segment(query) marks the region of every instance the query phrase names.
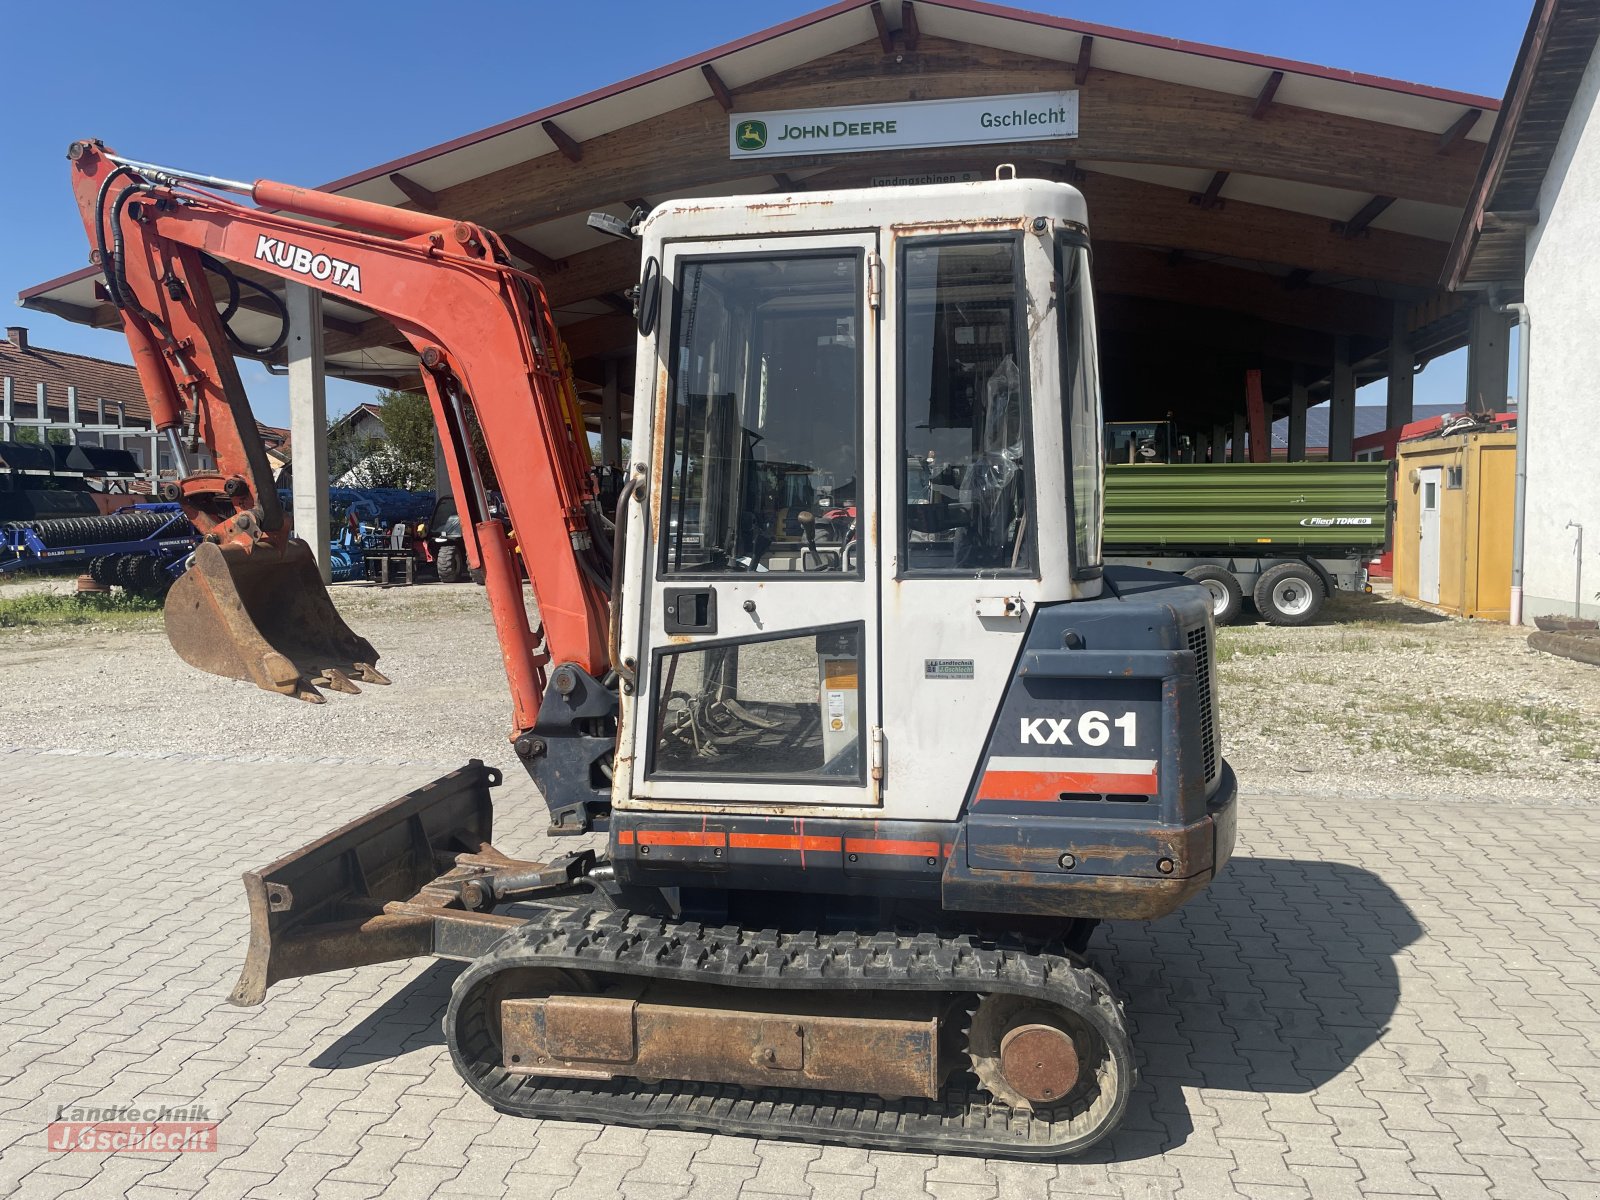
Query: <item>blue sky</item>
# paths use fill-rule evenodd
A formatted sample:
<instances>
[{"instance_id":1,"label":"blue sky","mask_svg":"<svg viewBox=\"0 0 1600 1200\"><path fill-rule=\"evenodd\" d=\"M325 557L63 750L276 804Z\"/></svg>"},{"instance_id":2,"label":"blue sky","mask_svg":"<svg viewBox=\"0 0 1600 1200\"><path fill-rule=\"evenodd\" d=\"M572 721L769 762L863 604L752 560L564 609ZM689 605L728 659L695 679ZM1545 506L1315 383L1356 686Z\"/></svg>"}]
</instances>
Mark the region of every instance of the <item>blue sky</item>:
<instances>
[{"instance_id":1,"label":"blue sky","mask_svg":"<svg viewBox=\"0 0 1600 1200\"><path fill-rule=\"evenodd\" d=\"M270 6L176 0L155 7L102 0L6 5L8 106L0 120L0 154L8 179L0 194L0 288L7 324L26 324L36 343L128 362L124 338L14 307L17 291L85 264L86 247L68 186L64 149L73 138L98 136L126 154L223 176L318 184L664 64L822 6L820 0L567 3L457 0L447 6L389 2L277 0ZM1337 6L1301 0L1012 0L1023 8L1490 95L1502 95L1529 12L1530 0L1342 0ZM1463 354L1432 364L1418 380L1418 403L1454 403L1462 398ZM286 424L284 384L250 363L245 377L260 419ZM341 410L371 395L369 389L332 380L329 407Z\"/></svg>"}]
</instances>

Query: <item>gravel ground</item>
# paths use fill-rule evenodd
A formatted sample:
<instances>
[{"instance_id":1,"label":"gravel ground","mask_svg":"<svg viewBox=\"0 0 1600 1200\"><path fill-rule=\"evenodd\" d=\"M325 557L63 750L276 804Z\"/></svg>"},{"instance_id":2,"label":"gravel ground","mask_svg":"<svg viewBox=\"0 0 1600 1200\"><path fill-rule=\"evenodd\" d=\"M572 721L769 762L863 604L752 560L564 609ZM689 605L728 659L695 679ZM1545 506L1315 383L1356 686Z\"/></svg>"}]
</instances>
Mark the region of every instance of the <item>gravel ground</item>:
<instances>
[{"instance_id":1,"label":"gravel ground","mask_svg":"<svg viewBox=\"0 0 1600 1200\"><path fill-rule=\"evenodd\" d=\"M1247 791L1313 795L1352 794L1586 801L1600 799L1600 669L1529 649L1525 633L1502 624L1452 618L1377 595L1340 597L1329 603L1318 626L1295 628L1245 624L1220 631L1218 653L1224 755L1232 762Z\"/></svg>"},{"instance_id":2,"label":"gravel ground","mask_svg":"<svg viewBox=\"0 0 1600 1200\"><path fill-rule=\"evenodd\" d=\"M1292 629L1250 624L1221 631L1218 652L1224 750L1247 793L1337 794L1589 801L1600 798L1600 670L1529 650L1524 634L1499 625L1444 618L1379 596L1341 598L1318 626ZM509 699L483 591L469 585L425 585L388 591L340 586L332 592L353 627L381 649L381 668L398 682L392 687L365 687L361 698L329 694L327 705L295 704L245 685L196 672L177 659L166 643L159 618L49 630L0 629L0 743L47 748L201 752L293 760L325 758L453 766L472 756L506 767L516 765L507 742Z\"/></svg>"},{"instance_id":3,"label":"gravel ground","mask_svg":"<svg viewBox=\"0 0 1600 1200\"><path fill-rule=\"evenodd\" d=\"M397 681L394 686L365 686L359 698L328 693L325 705L299 703L192 669L167 644L159 614L142 621L41 630L23 628L0 631L0 743L38 747L162 752L181 751L289 759L324 758L424 762L452 768L470 756L508 767L516 761L509 748L510 702L485 594L473 585L427 585L387 590L341 585L330 590L352 627L379 647L381 669Z\"/></svg>"}]
</instances>

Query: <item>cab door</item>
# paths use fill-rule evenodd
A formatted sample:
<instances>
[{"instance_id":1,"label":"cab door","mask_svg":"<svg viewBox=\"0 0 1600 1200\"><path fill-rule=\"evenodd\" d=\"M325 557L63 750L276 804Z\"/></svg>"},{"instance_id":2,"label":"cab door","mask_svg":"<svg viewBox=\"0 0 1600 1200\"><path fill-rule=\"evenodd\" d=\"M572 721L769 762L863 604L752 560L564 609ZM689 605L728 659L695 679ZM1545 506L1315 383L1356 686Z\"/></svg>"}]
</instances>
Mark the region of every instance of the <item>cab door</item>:
<instances>
[{"instance_id":1,"label":"cab door","mask_svg":"<svg viewBox=\"0 0 1600 1200\"><path fill-rule=\"evenodd\" d=\"M661 265L672 302L664 317L650 467L654 510L648 514L645 600L638 622L638 676L630 804L668 808L676 804L781 807L797 815L879 804L873 757L880 720L877 513L878 260L875 234L669 243Z\"/></svg>"}]
</instances>

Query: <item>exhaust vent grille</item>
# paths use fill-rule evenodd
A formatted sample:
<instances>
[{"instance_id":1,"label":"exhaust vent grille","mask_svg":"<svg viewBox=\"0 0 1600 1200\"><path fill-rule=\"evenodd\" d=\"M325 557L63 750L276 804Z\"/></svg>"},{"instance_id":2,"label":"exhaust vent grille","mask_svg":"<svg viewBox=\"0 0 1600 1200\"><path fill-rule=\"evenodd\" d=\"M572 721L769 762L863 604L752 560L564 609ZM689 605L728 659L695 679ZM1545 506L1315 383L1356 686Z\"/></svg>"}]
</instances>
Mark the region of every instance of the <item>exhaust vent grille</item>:
<instances>
[{"instance_id":1,"label":"exhaust vent grille","mask_svg":"<svg viewBox=\"0 0 1600 1200\"><path fill-rule=\"evenodd\" d=\"M1201 738L1205 778L1208 784L1216 779L1218 771L1214 674L1211 627L1209 623L1191 629L1187 635L1187 648L1196 655L1196 675L1201 724Z\"/></svg>"}]
</instances>

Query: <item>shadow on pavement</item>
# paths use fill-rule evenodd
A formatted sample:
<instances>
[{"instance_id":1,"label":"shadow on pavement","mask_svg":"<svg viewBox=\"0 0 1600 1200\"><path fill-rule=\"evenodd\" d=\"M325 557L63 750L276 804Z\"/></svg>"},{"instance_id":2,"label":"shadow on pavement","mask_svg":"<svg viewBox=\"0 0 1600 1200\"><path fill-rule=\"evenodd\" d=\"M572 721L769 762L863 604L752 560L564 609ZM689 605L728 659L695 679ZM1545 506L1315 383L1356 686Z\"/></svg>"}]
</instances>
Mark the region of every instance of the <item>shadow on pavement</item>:
<instances>
[{"instance_id":1,"label":"shadow on pavement","mask_svg":"<svg viewBox=\"0 0 1600 1200\"><path fill-rule=\"evenodd\" d=\"M1116 923L1099 927L1088 955L1125 1003L1142 1076L1122 1128L1081 1161L1131 1161L1158 1155L1186 1143L1194 1128L1183 1088L1212 1088L1244 1093L1308 1093L1333 1079L1383 1035L1401 994L1394 957L1424 933L1408 907L1375 873L1337 863L1235 856L1211 888L1172 916L1150 924ZM431 965L317 1056L310 1065L331 1070L358 1067L443 1043L441 1020L461 964L441 960Z\"/></svg>"},{"instance_id":2,"label":"shadow on pavement","mask_svg":"<svg viewBox=\"0 0 1600 1200\"><path fill-rule=\"evenodd\" d=\"M322 1069L334 1070L365 1066L377 1060L388 1060L421 1048L444 1044L442 1021L454 981L466 964L445 960L436 960L354 1027L345 1032L311 1061L310 1065Z\"/></svg>"},{"instance_id":3,"label":"shadow on pavement","mask_svg":"<svg viewBox=\"0 0 1600 1200\"><path fill-rule=\"evenodd\" d=\"M1184 1144L1194 1128L1183 1088L1208 1088L1250 1093L1306 1093L1331 1081L1384 1034L1401 994L1394 956L1424 933L1408 906L1371 871L1341 863L1235 857L1211 887L1173 916L1143 926L1117 923L1099 928L1088 954L1124 1001L1140 1064L1141 1079L1122 1129L1088 1156L1091 1161L1126 1161L1150 1157Z\"/></svg>"}]
</instances>

